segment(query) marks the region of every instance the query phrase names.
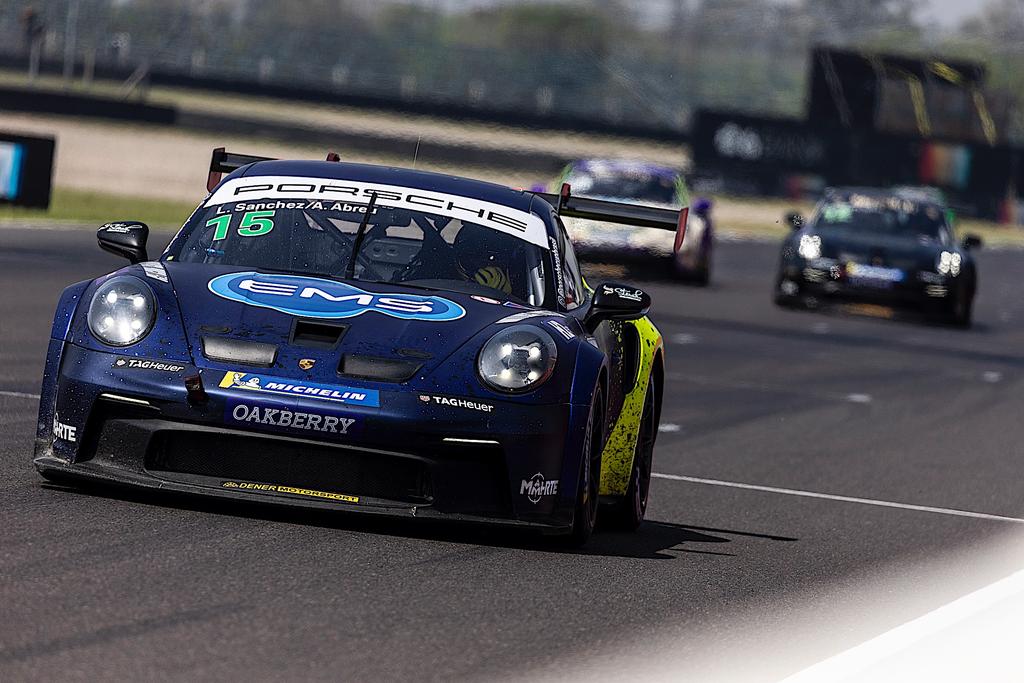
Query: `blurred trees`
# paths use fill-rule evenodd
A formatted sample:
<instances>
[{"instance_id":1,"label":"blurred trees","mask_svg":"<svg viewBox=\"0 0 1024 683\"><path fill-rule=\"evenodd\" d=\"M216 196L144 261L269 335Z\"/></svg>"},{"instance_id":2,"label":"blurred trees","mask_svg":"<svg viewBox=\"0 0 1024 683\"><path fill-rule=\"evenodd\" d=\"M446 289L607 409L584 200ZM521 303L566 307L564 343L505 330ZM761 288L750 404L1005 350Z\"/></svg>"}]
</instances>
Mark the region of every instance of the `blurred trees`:
<instances>
[{"instance_id":1,"label":"blurred trees","mask_svg":"<svg viewBox=\"0 0 1024 683\"><path fill-rule=\"evenodd\" d=\"M82 0L79 45L103 58L131 65L145 60L162 67L241 78L351 89L375 94L450 101L681 127L692 109L701 104L797 116L803 112L808 48L819 43L900 52L945 51L990 62L994 82L1008 92L1022 92L1024 75L1024 0L994 0L960 31L940 34L918 19L923 0L539 0L459 4L452 0L199 0ZM52 52L58 53L68 0L0 0L0 31L12 51L21 41L20 15L26 5L33 5L47 24Z\"/></svg>"}]
</instances>

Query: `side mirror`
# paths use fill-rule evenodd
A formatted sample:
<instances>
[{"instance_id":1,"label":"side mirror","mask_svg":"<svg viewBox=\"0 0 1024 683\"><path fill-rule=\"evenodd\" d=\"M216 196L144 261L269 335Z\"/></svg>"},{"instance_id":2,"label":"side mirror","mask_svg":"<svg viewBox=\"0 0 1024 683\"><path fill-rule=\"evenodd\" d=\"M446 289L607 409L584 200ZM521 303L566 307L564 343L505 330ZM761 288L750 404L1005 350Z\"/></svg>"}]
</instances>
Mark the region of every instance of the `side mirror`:
<instances>
[{"instance_id":1,"label":"side mirror","mask_svg":"<svg viewBox=\"0 0 1024 683\"><path fill-rule=\"evenodd\" d=\"M705 198L699 198L695 203L692 210L698 215L705 215L711 212L712 205L712 201Z\"/></svg>"},{"instance_id":2,"label":"side mirror","mask_svg":"<svg viewBox=\"0 0 1024 683\"><path fill-rule=\"evenodd\" d=\"M785 221L793 231L798 230L804 226L805 222L803 215L798 212L790 212L785 215Z\"/></svg>"},{"instance_id":3,"label":"side mirror","mask_svg":"<svg viewBox=\"0 0 1024 683\"><path fill-rule=\"evenodd\" d=\"M132 221L105 224L96 232L99 245L103 250L127 259L133 264L148 260L146 244L148 239L149 227L144 223Z\"/></svg>"},{"instance_id":4,"label":"side mirror","mask_svg":"<svg viewBox=\"0 0 1024 683\"><path fill-rule=\"evenodd\" d=\"M963 248L970 250L980 248L983 244L982 238L974 234L967 234L963 241Z\"/></svg>"},{"instance_id":5,"label":"side mirror","mask_svg":"<svg viewBox=\"0 0 1024 683\"><path fill-rule=\"evenodd\" d=\"M635 320L641 318L647 314L651 305L651 299L649 294L642 290L631 286L617 283L606 283L599 286L596 291L589 311L584 321L585 327L592 333L600 323L608 320L619 321Z\"/></svg>"}]
</instances>

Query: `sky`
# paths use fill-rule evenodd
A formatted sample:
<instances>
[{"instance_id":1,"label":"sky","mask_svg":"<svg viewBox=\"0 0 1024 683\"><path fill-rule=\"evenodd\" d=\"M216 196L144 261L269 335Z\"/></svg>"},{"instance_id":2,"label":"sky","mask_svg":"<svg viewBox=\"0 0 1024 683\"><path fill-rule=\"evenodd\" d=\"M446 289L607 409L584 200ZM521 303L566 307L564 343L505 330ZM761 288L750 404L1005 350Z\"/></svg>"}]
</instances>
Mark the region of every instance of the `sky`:
<instances>
[{"instance_id":1,"label":"sky","mask_svg":"<svg viewBox=\"0 0 1024 683\"><path fill-rule=\"evenodd\" d=\"M983 6L987 4L988 0L924 0L921 12L921 18L930 23L934 22L948 28L956 26L965 18L977 13ZM414 0L421 4L434 6L452 11L473 7L512 3L517 0ZM646 4L656 11L662 10L675 0L632 0L639 4ZM795 0L769 0L775 2L792 2ZM699 2L699 0L687 0L692 3Z\"/></svg>"},{"instance_id":2,"label":"sky","mask_svg":"<svg viewBox=\"0 0 1024 683\"><path fill-rule=\"evenodd\" d=\"M928 0L922 9L922 17L928 20L933 20L948 28L957 25L964 19L979 12L981 8L989 3L982 0Z\"/></svg>"}]
</instances>

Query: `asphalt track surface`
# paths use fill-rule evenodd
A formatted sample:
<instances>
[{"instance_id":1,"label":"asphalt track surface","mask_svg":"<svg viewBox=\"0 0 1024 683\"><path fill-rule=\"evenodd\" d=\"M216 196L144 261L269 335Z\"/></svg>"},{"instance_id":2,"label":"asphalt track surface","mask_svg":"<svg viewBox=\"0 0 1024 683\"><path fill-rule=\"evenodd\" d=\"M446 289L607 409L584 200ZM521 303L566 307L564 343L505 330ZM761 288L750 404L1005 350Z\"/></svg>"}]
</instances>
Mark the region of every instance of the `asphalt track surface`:
<instances>
[{"instance_id":1,"label":"asphalt track surface","mask_svg":"<svg viewBox=\"0 0 1024 683\"><path fill-rule=\"evenodd\" d=\"M109 271L120 263L96 249L93 231L1 228L0 247L0 679L483 679L572 674L580 662L608 662L608 674L631 675L614 667L648 643L671 636L674 656L743 658L750 650L740 633L787 633L792 615L807 607L836 622L868 598L914 594L922 567L952 566L960 574L978 570L978 584L999 578L971 565L971 551L1024 528L1014 521L951 514L955 510L1024 518L1024 478L1020 477L1024 414L1024 251L982 252L975 328L967 331L844 313L782 311L769 304L776 244L720 243L713 285L705 290L646 281L655 301L653 315L667 341L669 379L654 470L670 476L653 481L649 521L634 535L602 533L583 551L571 552L503 533L182 499L65 488L44 483L30 464L40 376L54 302L64 285ZM705 483L699 479L866 499L859 502ZM807 653L808 661L841 647L848 634L823 630L827 651ZM873 500L929 507L937 511L869 504ZM765 679L790 671L764 664ZM865 576L888 577L861 590Z\"/></svg>"}]
</instances>

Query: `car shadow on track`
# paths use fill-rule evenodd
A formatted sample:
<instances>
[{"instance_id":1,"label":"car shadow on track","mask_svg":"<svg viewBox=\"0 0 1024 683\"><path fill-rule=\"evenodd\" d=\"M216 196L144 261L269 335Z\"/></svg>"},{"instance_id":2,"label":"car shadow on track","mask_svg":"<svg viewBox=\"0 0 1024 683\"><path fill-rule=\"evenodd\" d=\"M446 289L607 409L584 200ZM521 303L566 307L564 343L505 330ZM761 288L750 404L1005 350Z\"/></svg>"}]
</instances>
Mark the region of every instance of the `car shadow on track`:
<instances>
[{"instance_id":1,"label":"car shadow on track","mask_svg":"<svg viewBox=\"0 0 1024 683\"><path fill-rule=\"evenodd\" d=\"M780 542L797 542L797 538L744 531L675 524L657 521L647 521L634 533L600 533L594 536L586 547L578 551L580 554L626 557L638 559L678 559L680 554L695 554L734 557L740 554L739 549L723 545L734 541L728 536L734 536Z\"/></svg>"},{"instance_id":2,"label":"car shadow on track","mask_svg":"<svg viewBox=\"0 0 1024 683\"><path fill-rule=\"evenodd\" d=\"M682 525L647 520L636 533L597 532L584 548L572 549L561 546L558 538L512 529L442 520L412 519L367 516L343 511L322 510L210 498L173 492L143 491L103 484L47 483L40 485L44 490L70 495L107 499L148 506L272 522L446 543L463 544L563 554L660 560L675 559L686 553L734 557L738 553L724 552L723 545L732 541L724 536L736 536L774 541L793 542L799 539L751 532Z\"/></svg>"}]
</instances>

